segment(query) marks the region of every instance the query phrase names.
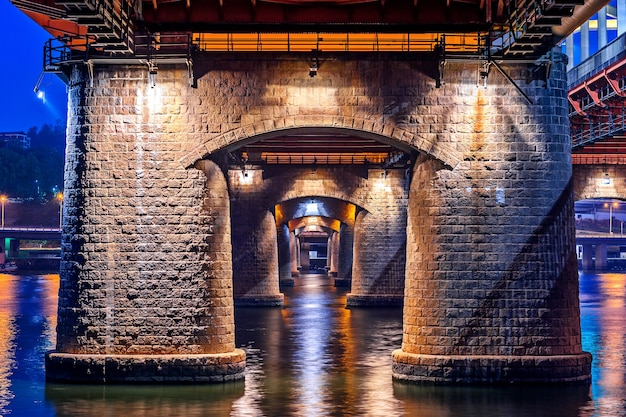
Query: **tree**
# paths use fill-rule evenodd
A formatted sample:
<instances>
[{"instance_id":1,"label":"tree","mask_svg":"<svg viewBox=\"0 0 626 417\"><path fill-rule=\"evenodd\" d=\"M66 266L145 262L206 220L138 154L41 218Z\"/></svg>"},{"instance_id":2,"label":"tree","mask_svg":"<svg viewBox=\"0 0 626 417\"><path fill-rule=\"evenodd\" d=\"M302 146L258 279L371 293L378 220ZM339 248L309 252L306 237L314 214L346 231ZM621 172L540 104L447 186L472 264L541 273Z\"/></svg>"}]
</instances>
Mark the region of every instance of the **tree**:
<instances>
[{"instance_id":1,"label":"tree","mask_svg":"<svg viewBox=\"0 0 626 417\"><path fill-rule=\"evenodd\" d=\"M62 189L63 182L64 155L58 148L64 149L65 137L65 132L61 125L57 124L56 126L44 125L41 129L31 128L28 134L31 139L31 149L11 148L0 148L0 193L4 193L13 198L28 199L41 202L54 198L54 194Z\"/></svg>"}]
</instances>

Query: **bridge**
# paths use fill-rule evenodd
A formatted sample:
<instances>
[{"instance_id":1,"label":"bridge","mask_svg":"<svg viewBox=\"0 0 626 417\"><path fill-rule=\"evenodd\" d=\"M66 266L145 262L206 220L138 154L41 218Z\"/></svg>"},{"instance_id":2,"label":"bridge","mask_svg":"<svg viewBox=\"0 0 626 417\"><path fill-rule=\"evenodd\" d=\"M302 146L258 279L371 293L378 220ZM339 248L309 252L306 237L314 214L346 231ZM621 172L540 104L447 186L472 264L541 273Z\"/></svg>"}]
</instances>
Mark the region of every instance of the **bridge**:
<instances>
[{"instance_id":1,"label":"bridge","mask_svg":"<svg viewBox=\"0 0 626 417\"><path fill-rule=\"evenodd\" d=\"M617 9L612 4L599 12L596 17L582 26L577 40L571 35L567 42L568 54L574 57L575 42L579 49L581 58L574 58L568 73L568 95L572 145L572 158L575 183L575 197L579 205L593 206L599 202L607 202L608 209L612 209L617 202L626 198L623 190L626 156L625 138L626 138L626 20L624 15L626 7L622 2L617 2ZM610 233L578 231L576 242L582 249L582 270L602 270L607 268L607 246L623 246L623 217L617 217L612 213L606 213L609 223L616 223L609 227ZM596 33L597 47L594 53L590 53L594 48L590 41L592 33ZM619 229L615 227L620 219Z\"/></svg>"},{"instance_id":2,"label":"bridge","mask_svg":"<svg viewBox=\"0 0 626 417\"><path fill-rule=\"evenodd\" d=\"M284 306L283 286L297 280L298 270L325 258L330 275L351 288L346 302L349 309L404 304L403 345L392 353L394 378L412 382L459 383L588 383L591 358L581 347L573 207L575 182L572 173L566 74L567 57L553 48L608 2L604 1L406 0L368 1L173 1L13 0L14 4L57 37L45 46L44 70L66 79L69 91L60 295L56 347L46 358L47 379L64 382L223 382L244 378L245 352L235 347L233 305Z\"/></svg>"},{"instance_id":3,"label":"bridge","mask_svg":"<svg viewBox=\"0 0 626 417\"><path fill-rule=\"evenodd\" d=\"M576 237L576 243L580 248L579 258L581 259L581 269L584 271L603 271L609 269L609 247L617 248L617 252L613 254L613 258L622 259L620 247L626 246L626 235L618 232L613 234L581 232L579 231Z\"/></svg>"},{"instance_id":4,"label":"bridge","mask_svg":"<svg viewBox=\"0 0 626 417\"><path fill-rule=\"evenodd\" d=\"M58 268L59 255L57 250L46 248L47 249L26 250L21 247L22 240L59 241L59 247L62 235L60 228L32 227L2 227L0 230L0 263L4 263L7 258L16 262L20 270Z\"/></svg>"},{"instance_id":5,"label":"bridge","mask_svg":"<svg viewBox=\"0 0 626 417\"><path fill-rule=\"evenodd\" d=\"M61 240L61 229L57 228L31 227L2 227L0 230L0 239L12 238L15 239L44 240Z\"/></svg>"}]
</instances>

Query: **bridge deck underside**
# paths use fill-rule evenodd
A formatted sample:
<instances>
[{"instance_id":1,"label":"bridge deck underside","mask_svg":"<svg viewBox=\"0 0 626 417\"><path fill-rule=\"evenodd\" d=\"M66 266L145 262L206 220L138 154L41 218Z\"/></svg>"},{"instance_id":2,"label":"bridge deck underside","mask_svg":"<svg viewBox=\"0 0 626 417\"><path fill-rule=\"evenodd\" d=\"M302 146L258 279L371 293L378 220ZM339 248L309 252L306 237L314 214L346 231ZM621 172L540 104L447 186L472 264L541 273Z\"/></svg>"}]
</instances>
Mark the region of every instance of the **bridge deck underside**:
<instances>
[{"instance_id":1,"label":"bridge deck underside","mask_svg":"<svg viewBox=\"0 0 626 417\"><path fill-rule=\"evenodd\" d=\"M89 43L97 45L106 53L133 56L137 43L135 35L156 34L165 37L178 34L257 34L266 33L333 34L394 34L401 37L411 34L438 34L434 37L429 35L431 50L443 34L481 34L485 39L470 42L471 53L483 53L500 54L509 58L534 59L542 56L573 28L563 24L563 20L576 12L575 6L586 5L584 0L558 0L543 2L525 0L514 2L499 0L439 0L426 2L414 0L330 0L322 1L270 0L216 0L200 1L154 0L133 2L82 0L11 0L15 4L43 27L55 35L91 36ZM380 47L379 40L374 40L364 47ZM159 41L155 38L155 52L159 49ZM204 43L209 44L216 39L205 39ZM600 1L592 7L601 8ZM408 43L400 42L401 49ZM288 41L286 49L293 45ZM233 36L229 41L237 41Z\"/></svg>"}]
</instances>

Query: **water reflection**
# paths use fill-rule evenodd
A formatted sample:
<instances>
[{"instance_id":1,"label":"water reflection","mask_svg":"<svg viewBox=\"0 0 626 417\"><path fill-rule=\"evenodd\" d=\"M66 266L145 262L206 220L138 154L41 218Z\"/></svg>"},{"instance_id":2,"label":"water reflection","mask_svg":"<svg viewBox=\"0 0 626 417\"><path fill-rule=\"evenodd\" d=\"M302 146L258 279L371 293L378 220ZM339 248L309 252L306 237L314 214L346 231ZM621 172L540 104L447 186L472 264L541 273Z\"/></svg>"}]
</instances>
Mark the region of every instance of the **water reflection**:
<instances>
[{"instance_id":1,"label":"water reflection","mask_svg":"<svg viewBox=\"0 0 626 417\"><path fill-rule=\"evenodd\" d=\"M54 404L57 417L107 417L111 416L140 417L169 417L174 416L203 417L208 415L213 416L230 416L234 400L242 396L244 391L244 383L241 381L225 384L190 386L95 386L48 384L45 393L47 400Z\"/></svg>"},{"instance_id":2,"label":"water reflection","mask_svg":"<svg viewBox=\"0 0 626 417\"><path fill-rule=\"evenodd\" d=\"M405 415L415 417L458 417L529 416L542 416L561 417L568 416L591 417L592 413L585 412L584 409L590 401L589 390L588 386L568 386L554 387L550 386L477 387L419 386L398 382L394 382L394 395L404 400Z\"/></svg>"},{"instance_id":3,"label":"water reflection","mask_svg":"<svg viewBox=\"0 0 626 417\"><path fill-rule=\"evenodd\" d=\"M56 315L58 276L23 277L0 274L0 348L4 349L0 362L0 415L23 416L129 416L415 416L419 417L474 416L577 416L581 417L626 416L625 352L626 306L626 275L618 274L581 274L581 306L584 349L594 354L592 388L584 386L540 387L459 387L425 386L393 382L391 375L391 351L401 346L402 324L402 309L345 309L345 290L333 287L331 280L321 275L310 275L296 278L295 287L285 290L286 308L238 308L235 313L237 346L246 350L248 361L245 382L202 386L75 386L44 383L43 352L52 347Z\"/></svg>"},{"instance_id":4,"label":"water reflection","mask_svg":"<svg viewBox=\"0 0 626 417\"><path fill-rule=\"evenodd\" d=\"M594 408L599 416L626 416L626 339L624 334L626 330L626 275L609 273L603 274L596 274L580 273L581 299L581 323L583 330L583 348L593 354L593 383L592 387L594 402Z\"/></svg>"},{"instance_id":5,"label":"water reflection","mask_svg":"<svg viewBox=\"0 0 626 417\"><path fill-rule=\"evenodd\" d=\"M15 281L10 275L0 274L0 352L2 352L2 357L0 361L0 415L4 416L10 413L9 404L14 397L11 387L11 376L15 367L15 324L14 320L15 316Z\"/></svg>"}]
</instances>

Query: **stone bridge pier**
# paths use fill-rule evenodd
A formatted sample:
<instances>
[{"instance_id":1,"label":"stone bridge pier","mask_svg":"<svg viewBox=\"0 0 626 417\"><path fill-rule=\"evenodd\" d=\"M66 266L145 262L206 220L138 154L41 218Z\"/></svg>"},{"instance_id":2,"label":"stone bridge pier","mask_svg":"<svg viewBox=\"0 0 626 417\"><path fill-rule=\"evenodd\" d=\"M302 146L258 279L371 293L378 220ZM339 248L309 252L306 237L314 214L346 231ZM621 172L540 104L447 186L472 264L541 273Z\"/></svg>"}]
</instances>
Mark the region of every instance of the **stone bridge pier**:
<instances>
[{"instance_id":1,"label":"stone bridge pier","mask_svg":"<svg viewBox=\"0 0 626 417\"><path fill-rule=\"evenodd\" d=\"M349 307L404 304L402 346L392 354L394 379L442 383L582 382L590 380L590 354L582 352L573 212L573 192L564 61L556 53L546 89L538 81L525 85L526 65L507 65L502 68L524 88L532 104L492 65L486 88L476 86L478 63L448 62L441 89L431 75L437 63L409 55L329 56L315 78L308 77L308 63L278 54L211 55L194 57L197 87L189 86L186 68L160 64L156 86L149 84L145 67L96 65L91 72L77 64L70 77L60 295L56 349L46 356L47 379L65 382L219 382L243 378L246 354L234 346L234 303L282 306L281 283L300 249L297 241L308 229L327 237L339 232L336 265L338 280L351 279ZM295 135L305 132L356 136L385 142L413 155L409 168L319 166L314 172L304 167L231 166L225 156L234 148L286 132Z\"/></svg>"}]
</instances>

